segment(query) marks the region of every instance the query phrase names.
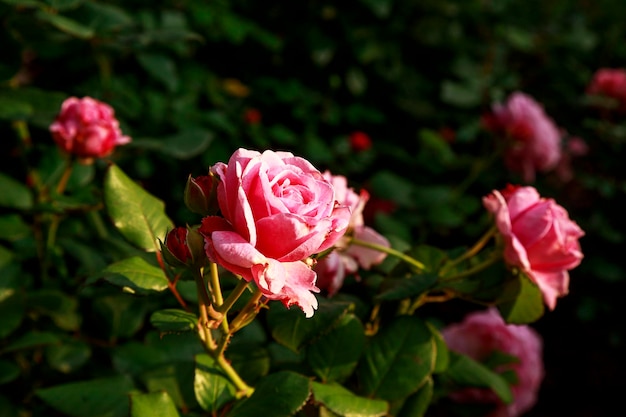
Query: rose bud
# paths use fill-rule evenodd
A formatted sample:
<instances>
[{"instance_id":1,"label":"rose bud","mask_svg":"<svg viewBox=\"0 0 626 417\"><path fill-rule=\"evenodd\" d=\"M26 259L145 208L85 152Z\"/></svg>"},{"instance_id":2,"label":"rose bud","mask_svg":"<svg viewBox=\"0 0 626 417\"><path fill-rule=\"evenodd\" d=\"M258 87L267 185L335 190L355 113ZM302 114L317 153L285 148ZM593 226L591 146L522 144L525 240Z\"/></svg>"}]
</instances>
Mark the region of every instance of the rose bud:
<instances>
[{"instance_id":1,"label":"rose bud","mask_svg":"<svg viewBox=\"0 0 626 417\"><path fill-rule=\"evenodd\" d=\"M194 178L190 175L187 182L184 193L184 201L188 209L193 212L203 216L216 214L219 208L218 205L216 192L218 181L211 175L198 176Z\"/></svg>"},{"instance_id":2,"label":"rose bud","mask_svg":"<svg viewBox=\"0 0 626 417\"><path fill-rule=\"evenodd\" d=\"M164 243L161 243L161 251L164 259L170 266L189 266L200 265L205 261L206 257L204 249L204 239L196 230L189 227L184 227L180 226L173 229L166 235Z\"/></svg>"}]
</instances>

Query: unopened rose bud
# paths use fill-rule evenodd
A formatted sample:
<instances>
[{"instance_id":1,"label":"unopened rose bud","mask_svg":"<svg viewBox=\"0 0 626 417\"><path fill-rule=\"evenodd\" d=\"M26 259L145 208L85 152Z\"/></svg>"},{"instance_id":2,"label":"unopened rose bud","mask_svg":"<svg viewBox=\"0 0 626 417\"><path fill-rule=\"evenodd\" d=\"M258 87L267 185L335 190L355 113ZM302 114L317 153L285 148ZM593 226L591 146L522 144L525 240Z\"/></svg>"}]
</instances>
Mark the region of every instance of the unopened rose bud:
<instances>
[{"instance_id":1,"label":"unopened rose bud","mask_svg":"<svg viewBox=\"0 0 626 417\"><path fill-rule=\"evenodd\" d=\"M204 238L193 228L180 226L173 229L166 235L165 242L161 244L161 252L165 261L172 266L188 266L201 265L206 258L204 247Z\"/></svg>"},{"instance_id":2,"label":"unopened rose bud","mask_svg":"<svg viewBox=\"0 0 626 417\"><path fill-rule=\"evenodd\" d=\"M189 210L202 216L211 215L217 213L218 209L216 190L218 181L211 175L205 175L192 178L194 177L189 176L184 193L184 201Z\"/></svg>"}]
</instances>

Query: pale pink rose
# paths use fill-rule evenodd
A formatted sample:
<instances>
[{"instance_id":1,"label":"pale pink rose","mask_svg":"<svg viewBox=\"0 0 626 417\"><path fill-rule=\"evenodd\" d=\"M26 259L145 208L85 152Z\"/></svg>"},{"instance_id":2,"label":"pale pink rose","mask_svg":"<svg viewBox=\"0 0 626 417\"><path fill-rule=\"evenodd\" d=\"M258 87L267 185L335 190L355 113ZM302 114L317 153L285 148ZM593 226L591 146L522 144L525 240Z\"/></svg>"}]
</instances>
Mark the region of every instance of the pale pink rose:
<instances>
[{"instance_id":1,"label":"pale pink rose","mask_svg":"<svg viewBox=\"0 0 626 417\"><path fill-rule=\"evenodd\" d=\"M100 158L110 155L116 146L126 144L131 141L130 137L123 135L119 126L119 122L115 117L114 110L107 104L89 97L82 98L70 97L63 102L60 112L54 122L50 125L49 129L56 144L65 152L84 159L91 158Z\"/></svg>"},{"instance_id":2,"label":"pale pink rose","mask_svg":"<svg viewBox=\"0 0 626 417\"><path fill-rule=\"evenodd\" d=\"M374 265L380 264L386 258L386 253L356 245L350 244L349 234L356 239L390 248L389 241L373 229L364 225L363 210L369 198L369 194L366 190L362 190L357 194L354 189L348 186L347 178L343 176L333 175L327 170L323 176L334 185L336 200L341 204L350 207L351 211L350 223L346 235L337 242L333 252L319 259L315 267L318 277L318 286L322 289L326 290L329 296L334 295L342 286L346 276L350 274L356 274L359 269L369 270Z\"/></svg>"},{"instance_id":3,"label":"pale pink rose","mask_svg":"<svg viewBox=\"0 0 626 417\"><path fill-rule=\"evenodd\" d=\"M495 190L482 200L485 208L494 215L496 225L503 239L504 245L504 260L510 265L520 268L541 290L545 303L551 310L555 309L557 298L568 294L569 276L568 271L578 266L583 257L578 239L585 234L574 221L570 220L567 211L552 199L542 198L535 188L529 186L523 187L510 186L501 192Z\"/></svg>"},{"instance_id":4,"label":"pale pink rose","mask_svg":"<svg viewBox=\"0 0 626 417\"><path fill-rule=\"evenodd\" d=\"M542 106L531 97L521 92L513 92L505 104L495 104L492 108L492 113L485 117L486 126L497 134L504 136L506 140L505 163L511 171L520 172L525 182L534 182L536 171L547 172L555 168L561 157L561 139L559 130L554 122L545 112Z\"/></svg>"},{"instance_id":5,"label":"pale pink rose","mask_svg":"<svg viewBox=\"0 0 626 417\"><path fill-rule=\"evenodd\" d=\"M543 346L541 336L529 326L506 324L495 308L489 309L468 314L462 322L450 325L442 330L442 334L450 350L466 355L480 362L484 360L497 351L516 357L518 361L504 365L496 369L497 373L509 370L515 371L518 382L511 386L513 397L513 402L509 404L503 403L492 390L481 388L468 388L452 393L451 398L457 402L466 403L472 403L495 404L495 409L488 417L517 417L530 410L536 403L541 383L544 377L544 371L542 354Z\"/></svg>"},{"instance_id":6,"label":"pale pink rose","mask_svg":"<svg viewBox=\"0 0 626 417\"><path fill-rule=\"evenodd\" d=\"M626 109L626 70L619 68L601 68L595 72L585 92L590 95L601 96L607 97L615 100L618 108L622 110Z\"/></svg>"},{"instance_id":7,"label":"pale pink rose","mask_svg":"<svg viewBox=\"0 0 626 417\"><path fill-rule=\"evenodd\" d=\"M318 302L312 292L320 292L316 285L316 275L305 261L311 256L332 247L345 232L349 224L350 208L337 204L333 187L314 166L304 159L287 152L266 151L262 153L239 148L231 157L228 164L218 163L211 167L211 171L220 181L217 189L218 203L223 217L210 216L203 219L200 231L205 237L207 254L211 260L248 281L254 281L265 297L283 302L286 306L297 305L311 318Z\"/></svg>"}]
</instances>

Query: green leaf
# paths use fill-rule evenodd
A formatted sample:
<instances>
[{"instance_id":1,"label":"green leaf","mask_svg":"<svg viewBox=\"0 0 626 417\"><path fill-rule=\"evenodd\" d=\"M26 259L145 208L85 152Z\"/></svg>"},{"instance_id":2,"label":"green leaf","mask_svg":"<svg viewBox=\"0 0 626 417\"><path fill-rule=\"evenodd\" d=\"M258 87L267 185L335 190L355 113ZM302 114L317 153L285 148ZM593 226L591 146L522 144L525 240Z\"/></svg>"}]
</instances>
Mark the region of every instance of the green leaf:
<instances>
[{"instance_id":1,"label":"green leaf","mask_svg":"<svg viewBox=\"0 0 626 417\"><path fill-rule=\"evenodd\" d=\"M431 331L423 321L415 317L409 316L400 316L393 320L388 326L384 327L371 339L359 364L357 371L362 391L368 396L392 401L401 399L417 391L434 370L435 364L435 344Z\"/></svg>"},{"instance_id":2,"label":"green leaf","mask_svg":"<svg viewBox=\"0 0 626 417\"><path fill-rule=\"evenodd\" d=\"M76 330L80 327L81 317L77 311L78 305L77 300L58 290L41 290L31 292L27 295L26 302L30 309L47 316L51 318L57 326L64 330L72 331Z\"/></svg>"},{"instance_id":3,"label":"green leaf","mask_svg":"<svg viewBox=\"0 0 626 417\"><path fill-rule=\"evenodd\" d=\"M437 282L438 278L437 274L428 273L423 274L415 274L407 278L386 279L381 286L381 293L376 296L376 299L382 301L389 301L398 300L415 297L425 292L433 286Z\"/></svg>"},{"instance_id":4,"label":"green leaf","mask_svg":"<svg viewBox=\"0 0 626 417\"><path fill-rule=\"evenodd\" d=\"M22 295L18 293L12 293L11 295L7 295L0 303L0 339L3 339L17 329L20 325L25 315L25 307Z\"/></svg>"},{"instance_id":5,"label":"green leaf","mask_svg":"<svg viewBox=\"0 0 626 417\"><path fill-rule=\"evenodd\" d=\"M433 397L434 385L433 379L429 377L421 388L414 394L409 397L402 406L398 417L423 417L428 409Z\"/></svg>"},{"instance_id":6,"label":"green leaf","mask_svg":"<svg viewBox=\"0 0 626 417\"><path fill-rule=\"evenodd\" d=\"M179 309L164 309L153 313L150 318L150 323L160 331L163 332L176 332L191 331L197 329L198 319L195 314Z\"/></svg>"},{"instance_id":7,"label":"green leaf","mask_svg":"<svg viewBox=\"0 0 626 417\"><path fill-rule=\"evenodd\" d=\"M177 90L179 83L179 79L175 62L165 54L141 52L136 55L138 62L148 74L161 83L171 92L173 92Z\"/></svg>"},{"instance_id":8,"label":"green leaf","mask_svg":"<svg viewBox=\"0 0 626 417\"><path fill-rule=\"evenodd\" d=\"M84 365L91 356L91 349L89 345L83 342L77 341L71 341L63 344L48 346L45 353L46 359L51 368L67 374L72 372Z\"/></svg>"},{"instance_id":9,"label":"green leaf","mask_svg":"<svg viewBox=\"0 0 626 417\"><path fill-rule=\"evenodd\" d=\"M205 129L197 128L188 128L176 134L162 139L154 139L142 138L136 139L131 142L131 146L144 149L148 149L157 151L174 158L181 159L189 159L202 153L211 143L214 136L212 132Z\"/></svg>"},{"instance_id":10,"label":"green leaf","mask_svg":"<svg viewBox=\"0 0 626 417\"><path fill-rule=\"evenodd\" d=\"M28 210L32 208L34 200L33 199L33 195L30 189L24 184L4 174L0 173L0 188L2 191L0 194L0 207L5 207L24 210Z\"/></svg>"},{"instance_id":11,"label":"green leaf","mask_svg":"<svg viewBox=\"0 0 626 417\"><path fill-rule=\"evenodd\" d=\"M28 224L24 222L21 216L17 214L10 214L6 215L0 216L0 239L4 239L9 241L13 241L21 238L29 234L31 230Z\"/></svg>"},{"instance_id":12,"label":"green leaf","mask_svg":"<svg viewBox=\"0 0 626 417\"><path fill-rule=\"evenodd\" d=\"M323 382L334 381L342 381L346 379L351 375L357 364L365 345L365 338L363 325L357 317L351 314L342 317L338 324L328 333L316 341L307 348L307 358L310 365L316 375L320 377Z\"/></svg>"},{"instance_id":13,"label":"green leaf","mask_svg":"<svg viewBox=\"0 0 626 417\"><path fill-rule=\"evenodd\" d=\"M0 384L4 384L12 381L19 376L21 371L19 367L15 363L5 360L0 359Z\"/></svg>"},{"instance_id":14,"label":"green leaf","mask_svg":"<svg viewBox=\"0 0 626 417\"><path fill-rule=\"evenodd\" d=\"M451 361L449 366L444 375L460 385L473 387L490 388L504 403L510 403L513 399L511 391L507 382L503 377L492 371L487 367L465 355L450 352Z\"/></svg>"},{"instance_id":15,"label":"green leaf","mask_svg":"<svg viewBox=\"0 0 626 417\"><path fill-rule=\"evenodd\" d=\"M167 355L158 348L134 341L132 341L114 348L111 356L114 367L120 373L127 373L134 376L167 362Z\"/></svg>"},{"instance_id":16,"label":"green leaf","mask_svg":"<svg viewBox=\"0 0 626 417\"><path fill-rule=\"evenodd\" d=\"M115 377L96 379L60 385L35 391L37 396L56 410L71 417L128 417L129 410L128 394L135 389L131 379L125 376L117 376Z\"/></svg>"},{"instance_id":17,"label":"green leaf","mask_svg":"<svg viewBox=\"0 0 626 417\"><path fill-rule=\"evenodd\" d=\"M304 345L323 332L330 330L337 321L351 309L352 304L344 302L336 302L320 299L318 309L312 318L306 318L300 309L288 309L277 304L269 310L267 319L270 327L272 336L281 344L296 352Z\"/></svg>"},{"instance_id":18,"label":"green leaf","mask_svg":"<svg viewBox=\"0 0 626 417\"><path fill-rule=\"evenodd\" d=\"M497 306L502 316L507 323L514 324L527 324L535 321L542 317L544 313L544 303L541 291L537 285L532 282L525 274L520 273L517 277L509 283L505 289L503 298L505 301L498 304Z\"/></svg>"},{"instance_id":19,"label":"green leaf","mask_svg":"<svg viewBox=\"0 0 626 417\"><path fill-rule=\"evenodd\" d=\"M28 103L12 97L7 97L3 95L0 95L0 119L7 120L24 120L29 118L33 113L33 107Z\"/></svg>"},{"instance_id":20,"label":"green leaf","mask_svg":"<svg viewBox=\"0 0 626 417\"><path fill-rule=\"evenodd\" d=\"M94 35L94 30L76 21L61 15L49 13L42 10L40 10L36 13L36 17L41 20L49 23L58 29L68 34L81 39L91 39Z\"/></svg>"},{"instance_id":21,"label":"green leaf","mask_svg":"<svg viewBox=\"0 0 626 417\"><path fill-rule=\"evenodd\" d=\"M59 338L54 333L48 332L32 331L25 334L15 341L7 346L1 351L4 353L14 351L36 348L41 346L59 343Z\"/></svg>"},{"instance_id":22,"label":"green leaf","mask_svg":"<svg viewBox=\"0 0 626 417\"><path fill-rule=\"evenodd\" d=\"M113 164L108 168L104 181L104 200L109 214L114 224L123 236L136 246L147 251L159 251L159 239L164 239L168 230L173 229L173 223L166 214L163 201L153 196L128 177L120 168Z\"/></svg>"},{"instance_id":23,"label":"green leaf","mask_svg":"<svg viewBox=\"0 0 626 417\"><path fill-rule=\"evenodd\" d=\"M228 402L235 400L236 388L223 374L220 367L216 364L213 358L206 354L196 355L196 365L194 381L194 389L196 398L202 409L209 412L215 416L221 408Z\"/></svg>"},{"instance_id":24,"label":"green leaf","mask_svg":"<svg viewBox=\"0 0 626 417\"><path fill-rule=\"evenodd\" d=\"M256 387L252 396L237 404L226 417L290 417L303 407L309 396L310 392L310 383L309 379L299 374L288 371L281 371L270 375L260 380Z\"/></svg>"},{"instance_id":25,"label":"green leaf","mask_svg":"<svg viewBox=\"0 0 626 417\"><path fill-rule=\"evenodd\" d=\"M150 264L141 257L135 256L114 263L106 267L97 277L102 277L107 281L113 284L125 288L127 292L144 294L152 292L160 292L166 290L169 282L163 271L159 268Z\"/></svg>"},{"instance_id":26,"label":"green leaf","mask_svg":"<svg viewBox=\"0 0 626 417\"><path fill-rule=\"evenodd\" d=\"M435 343L436 353L435 366L433 372L438 373L442 372L446 370L448 366L450 361L448 348L443 336L435 326L427 322L427 325L433 335L433 339Z\"/></svg>"},{"instance_id":27,"label":"green leaf","mask_svg":"<svg viewBox=\"0 0 626 417\"><path fill-rule=\"evenodd\" d=\"M130 417L179 417L180 415L173 401L166 392L154 392L152 393L132 393L130 396L131 403L130 408Z\"/></svg>"},{"instance_id":28,"label":"green leaf","mask_svg":"<svg viewBox=\"0 0 626 417\"><path fill-rule=\"evenodd\" d=\"M192 407L197 407L198 403L195 397L194 388L195 362L190 361L169 361L169 363L163 365L145 372L140 376L142 381L150 392L163 391L167 392L175 404L180 409L188 409Z\"/></svg>"},{"instance_id":29,"label":"green leaf","mask_svg":"<svg viewBox=\"0 0 626 417\"><path fill-rule=\"evenodd\" d=\"M127 294L115 294L97 298L93 302L93 310L99 317L99 325L96 330L99 332L107 332L101 337L109 337L114 339L120 337L130 337L138 331L144 323L144 318L148 311L152 311L155 306L150 304L150 299L134 297Z\"/></svg>"},{"instance_id":30,"label":"green leaf","mask_svg":"<svg viewBox=\"0 0 626 417\"><path fill-rule=\"evenodd\" d=\"M344 417L374 417L387 415L388 409L388 405L386 401L366 398L358 396L342 386L337 384L323 384L312 381L312 390L315 401L322 404L335 413Z\"/></svg>"}]
</instances>

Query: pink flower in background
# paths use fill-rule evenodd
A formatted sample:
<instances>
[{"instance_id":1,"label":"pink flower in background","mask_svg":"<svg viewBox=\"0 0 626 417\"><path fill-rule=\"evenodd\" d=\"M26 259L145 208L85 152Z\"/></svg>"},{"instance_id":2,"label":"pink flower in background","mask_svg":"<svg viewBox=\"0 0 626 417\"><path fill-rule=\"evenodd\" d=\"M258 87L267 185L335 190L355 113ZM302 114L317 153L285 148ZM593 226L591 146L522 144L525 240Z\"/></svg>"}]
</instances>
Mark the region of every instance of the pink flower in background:
<instances>
[{"instance_id":1,"label":"pink flower in background","mask_svg":"<svg viewBox=\"0 0 626 417\"><path fill-rule=\"evenodd\" d=\"M595 72L586 90L587 95L601 96L610 98L616 100L616 106L622 110L626 109L626 70L622 69L602 68Z\"/></svg>"},{"instance_id":2,"label":"pink flower in background","mask_svg":"<svg viewBox=\"0 0 626 417\"><path fill-rule=\"evenodd\" d=\"M350 218L350 208L338 205L333 187L314 166L304 159L287 152L266 151L262 153L239 148L231 157L228 164L218 163L211 167L211 171L220 181L217 189L218 203L223 217L210 216L203 219L200 231L205 237L207 254L211 260L248 281L254 281L266 298L281 301L287 306L296 304L311 318L318 303L312 292L318 292L315 273L304 260L313 255L332 247L346 232Z\"/></svg>"},{"instance_id":3,"label":"pink flower in background","mask_svg":"<svg viewBox=\"0 0 626 417\"><path fill-rule=\"evenodd\" d=\"M506 324L495 308L489 309L468 314L462 322L450 325L443 329L442 334L450 350L466 355L479 362L484 360L497 351L516 357L519 361L500 366L496 371L501 372L508 370L516 371L517 383L511 386L513 397L513 402L505 405L490 389L476 388L468 388L455 392L450 396L453 400L463 403L476 403L493 404L497 407L488 417L517 417L530 410L536 403L539 389L544 376L543 357L543 343L539 334L527 325L518 325Z\"/></svg>"},{"instance_id":4,"label":"pink flower in background","mask_svg":"<svg viewBox=\"0 0 626 417\"><path fill-rule=\"evenodd\" d=\"M372 141L370 137L365 133L361 131L353 131L349 136L350 144L352 149L356 152L360 152L368 150L372 147Z\"/></svg>"},{"instance_id":5,"label":"pink flower in background","mask_svg":"<svg viewBox=\"0 0 626 417\"><path fill-rule=\"evenodd\" d=\"M536 171L546 172L555 168L561 157L561 139L559 131L553 120L546 115L542 106L531 97L521 92L516 92L510 95L505 104L495 104L492 108L492 112L486 115L483 120L487 128L496 134L504 136L507 141L505 155L505 163L510 170L521 173L525 182L534 182Z\"/></svg>"},{"instance_id":6,"label":"pink flower in background","mask_svg":"<svg viewBox=\"0 0 626 417\"><path fill-rule=\"evenodd\" d=\"M63 102L60 113L49 128L54 140L63 151L81 158L101 158L110 155L116 146L126 144L131 141L130 137L122 135L119 123L115 117L114 111L109 105L89 97L82 98L70 97Z\"/></svg>"},{"instance_id":7,"label":"pink flower in background","mask_svg":"<svg viewBox=\"0 0 626 417\"><path fill-rule=\"evenodd\" d=\"M355 274L359 268L368 270L374 265L381 263L386 258L386 253L356 245L350 245L348 236L345 236L337 242L335 250L318 260L315 269L318 275L318 287L327 291L329 296L334 295L342 286L346 275ZM332 183L335 190L335 196L339 204L350 207L351 213L349 229L347 234L351 234L356 239L387 247L391 246L389 241L377 232L364 224L363 210L369 198L369 194L366 190L362 190L357 194L353 188L348 188L346 176L334 176L327 170L323 175L326 179Z\"/></svg>"},{"instance_id":8,"label":"pink flower in background","mask_svg":"<svg viewBox=\"0 0 626 417\"><path fill-rule=\"evenodd\" d=\"M509 187L501 191L494 191L483 199L484 207L494 215L496 225L504 241L504 260L510 265L520 268L541 290L545 303L551 310L555 309L557 298L567 294L569 285L569 271L579 265L583 257L579 242L584 233L574 221L570 220L567 211L552 199L542 198L534 187Z\"/></svg>"},{"instance_id":9,"label":"pink flower in background","mask_svg":"<svg viewBox=\"0 0 626 417\"><path fill-rule=\"evenodd\" d=\"M573 168L573 159L585 155L589 152L589 148L585 141L581 138L576 136L568 136L565 140L564 147L561 160L555 169L555 172L559 180L564 183L571 181L575 176Z\"/></svg>"}]
</instances>

